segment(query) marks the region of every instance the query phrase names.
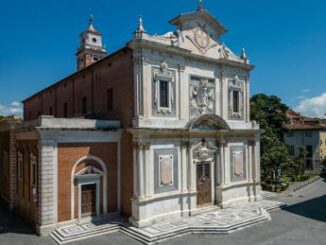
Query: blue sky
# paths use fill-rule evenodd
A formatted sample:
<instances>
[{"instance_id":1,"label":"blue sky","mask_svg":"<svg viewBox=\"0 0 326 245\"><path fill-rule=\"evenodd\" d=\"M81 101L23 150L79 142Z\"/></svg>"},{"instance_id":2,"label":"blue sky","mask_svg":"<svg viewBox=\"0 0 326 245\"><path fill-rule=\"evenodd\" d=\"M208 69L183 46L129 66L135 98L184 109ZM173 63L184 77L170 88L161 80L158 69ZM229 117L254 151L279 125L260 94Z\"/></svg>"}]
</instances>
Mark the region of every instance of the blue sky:
<instances>
[{"instance_id":1,"label":"blue sky","mask_svg":"<svg viewBox=\"0 0 326 245\"><path fill-rule=\"evenodd\" d=\"M7 114L19 106L14 101L19 101L62 78L76 70L74 54L78 45L78 34L86 28L90 10L95 14L95 27L104 34L104 41L108 47L108 51L112 52L121 47L132 38L132 32L136 29L138 16L142 14L146 30L150 33L163 33L175 29L167 22L171 19L181 13L195 10L198 4L198 0L158 0L154 1L144 0L133 1L129 0L122 1L100 0L65 0L47 1L35 0L31 1L23 0L2 1L0 20L1 25L0 52L0 113ZM240 0L205 0L205 7L230 30L222 39L235 53L239 53L244 46L251 61L256 67L252 74L251 81L251 94L260 93L274 94L280 97L289 105L308 115L322 116L326 111L326 82L324 73L326 69L326 0L252 0L248 1Z\"/></svg>"}]
</instances>

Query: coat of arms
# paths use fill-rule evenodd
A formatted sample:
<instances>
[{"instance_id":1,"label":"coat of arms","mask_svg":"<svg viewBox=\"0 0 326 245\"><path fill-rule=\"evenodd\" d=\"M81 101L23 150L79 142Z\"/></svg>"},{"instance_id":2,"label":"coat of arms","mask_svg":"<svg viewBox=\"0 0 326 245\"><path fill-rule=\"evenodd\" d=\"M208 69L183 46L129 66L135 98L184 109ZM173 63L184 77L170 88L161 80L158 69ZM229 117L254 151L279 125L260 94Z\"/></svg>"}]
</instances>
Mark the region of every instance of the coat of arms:
<instances>
[{"instance_id":1,"label":"coat of arms","mask_svg":"<svg viewBox=\"0 0 326 245\"><path fill-rule=\"evenodd\" d=\"M209 114L214 112L214 87L212 83L208 81L208 79L201 78L199 81L195 80L192 82L195 83L195 82L198 84L193 84L191 93L192 101L191 100L192 109L195 110L201 114ZM199 113L194 113L197 114Z\"/></svg>"}]
</instances>

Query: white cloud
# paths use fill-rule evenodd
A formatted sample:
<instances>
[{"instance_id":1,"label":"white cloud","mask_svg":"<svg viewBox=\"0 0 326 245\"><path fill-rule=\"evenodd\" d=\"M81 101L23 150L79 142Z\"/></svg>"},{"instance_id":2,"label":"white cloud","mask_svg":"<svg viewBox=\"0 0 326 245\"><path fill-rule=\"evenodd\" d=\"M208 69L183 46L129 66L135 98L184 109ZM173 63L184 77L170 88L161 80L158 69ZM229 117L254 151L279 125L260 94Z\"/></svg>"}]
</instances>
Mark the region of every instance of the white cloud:
<instances>
[{"instance_id":1,"label":"white cloud","mask_svg":"<svg viewBox=\"0 0 326 245\"><path fill-rule=\"evenodd\" d=\"M308 93L312 90L308 89L304 89L300 92L303 93Z\"/></svg>"},{"instance_id":2,"label":"white cloud","mask_svg":"<svg viewBox=\"0 0 326 245\"><path fill-rule=\"evenodd\" d=\"M301 100L306 98L306 96L304 95L299 95L301 96L297 96L296 99Z\"/></svg>"},{"instance_id":3,"label":"white cloud","mask_svg":"<svg viewBox=\"0 0 326 245\"><path fill-rule=\"evenodd\" d=\"M313 117L326 118L326 93L324 93L319 96L314 97L305 99L304 99L298 103L300 104L294 109L297 111L301 113L306 116Z\"/></svg>"},{"instance_id":4,"label":"white cloud","mask_svg":"<svg viewBox=\"0 0 326 245\"><path fill-rule=\"evenodd\" d=\"M14 101L10 104L10 106L15 107L21 107L22 105L20 102Z\"/></svg>"},{"instance_id":5,"label":"white cloud","mask_svg":"<svg viewBox=\"0 0 326 245\"><path fill-rule=\"evenodd\" d=\"M7 116L17 116L22 117L23 112L23 108L22 104L16 101L15 101L7 105L0 104L0 115Z\"/></svg>"}]
</instances>

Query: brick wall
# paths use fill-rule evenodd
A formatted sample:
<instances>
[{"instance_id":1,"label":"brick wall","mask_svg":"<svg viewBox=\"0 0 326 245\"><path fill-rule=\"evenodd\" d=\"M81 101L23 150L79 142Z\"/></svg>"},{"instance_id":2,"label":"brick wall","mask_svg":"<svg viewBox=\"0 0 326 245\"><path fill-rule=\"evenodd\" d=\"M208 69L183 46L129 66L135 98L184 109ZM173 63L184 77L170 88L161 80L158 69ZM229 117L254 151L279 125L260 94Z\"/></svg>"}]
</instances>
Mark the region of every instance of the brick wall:
<instances>
[{"instance_id":1,"label":"brick wall","mask_svg":"<svg viewBox=\"0 0 326 245\"><path fill-rule=\"evenodd\" d=\"M10 150L10 131L3 131L5 132L0 132L0 187L1 185L0 192L0 197L5 200L9 202L10 196L10 164L9 160Z\"/></svg>"},{"instance_id":2,"label":"brick wall","mask_svg":"<svg viewBox=\"0 0 326 245\"><path fill-rule=\"evenodd\" d=\"M40 114L49 116L50 106L55 117L64 117L64 104L67 103L68 111L68 117L77 117L84 116L105 119L119 118L122 121L124 126L130 126L134 111L133 106L133 72L132 51L127 48L125 48L110 56L66 78L54 85L44 90L24 101L24 120L32 120L37 118ZM107 89L113 89L113 110L109 111L107 107ZM86 96L87 104L87 114L82 114L82 99Z\"/></svg>"},{"instance_id":3,"label":"brick wall","mask_svg":"<svg viewBox=\"0 0 326 245\"><path fill-rule=\"evenodd\" d=\"M108 171L107 175L108 185L108 205L107 209L108 213L115 212L117 211L117 143L79 143L77 144L59 144L58 147L58 222L71 220L71 174L74 163L83 157L90 155L95 156L103 160L106 165ZM77 206L75 204L75 216L77 215L76 210ZM75 200L77 198L75 190Z\"/></svg>"}]
</instances>

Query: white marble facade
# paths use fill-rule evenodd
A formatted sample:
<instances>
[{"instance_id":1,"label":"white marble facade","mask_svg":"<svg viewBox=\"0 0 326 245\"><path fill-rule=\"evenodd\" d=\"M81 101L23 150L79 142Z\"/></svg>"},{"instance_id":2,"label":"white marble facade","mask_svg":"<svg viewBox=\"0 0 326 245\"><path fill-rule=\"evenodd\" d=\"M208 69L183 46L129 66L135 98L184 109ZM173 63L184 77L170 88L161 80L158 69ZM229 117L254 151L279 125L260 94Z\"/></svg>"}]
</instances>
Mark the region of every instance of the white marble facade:
<instances>
[{"instance_id":1,"label":"white marble facade","mask_svg":"<svg viewBox=\"0 0 326 245\"><path fill-rule=\"evenodd\" d=\"M260 172L259 145L260 131L256 123L250 120L249 100L250 96L249 81L250 72L253 68L243 51L239 57L223 44L220 38L227 31L219 22L206 11L200 8L195 12L181 15L169 22L176 26L176 31L159 36L146 33L141 19L134 40L128 44L134 51L135 115L131 132L133 136L134 194L132 201L132 216L130 220L136 226L143 227L167 218L194 215L204 208L212 206L226 207L260 199Z\"/></svg>"}]
</instances>

